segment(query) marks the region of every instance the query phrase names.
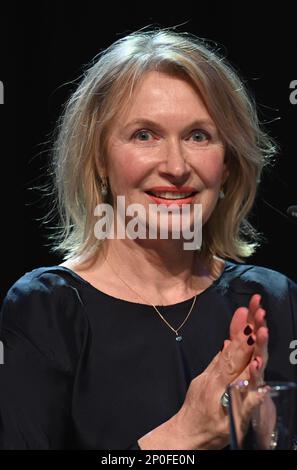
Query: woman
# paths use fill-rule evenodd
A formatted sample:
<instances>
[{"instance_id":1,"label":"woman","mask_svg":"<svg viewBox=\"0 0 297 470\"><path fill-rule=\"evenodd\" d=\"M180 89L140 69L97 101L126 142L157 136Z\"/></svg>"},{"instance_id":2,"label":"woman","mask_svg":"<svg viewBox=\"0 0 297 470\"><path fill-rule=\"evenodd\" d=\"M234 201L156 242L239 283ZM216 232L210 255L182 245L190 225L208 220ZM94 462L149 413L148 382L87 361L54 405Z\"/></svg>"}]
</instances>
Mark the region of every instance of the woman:
<instances>
[{"instance_id":1,"label":"woman","mask_svg":"<svg viewBox=\"0 0 297 470\"><path fill-rule=\"evenodd\" d=\"M21 277L8 292L2 310L2 339L5 349L5 363L1 369L1 448L162 449L220 449L229 444L228 418L221 398L227 385L240 378L261 382L265 379L296 380L296 371L289 361L289 344L296 337L297 289L294 283L279 273L263 268L237 263L253 253L257 245L256 235L246 218L253 204L260 175L265 162L274 152L274 145L260 128L254 107L238 77L221 57L196 38L166 30L130 34L105 50L87 71L80 85L67 104L56 141L53 167L57 199L52 213L60 212L62 229L54 235L54 248L63 254L64 262L57 266L37 268ZM176 222L185 222L187 229L197 231L195 205L202 205L202 245L197 249L184 249L185 233L176 229ZM132 219L133 210L117 217L122 202L124 197L125 207L140 208L138 222L143 236L133 237L132 229L119 237L117 228L127 228ZM108 232L114 235L104 238L104 229L95 230L99 209L108 205L114 210ZM161 203L176 207L166 220L156 213L148 219L149 208ZM161 238L160 231L168 228L168 237ZM152 227L158 231L158 236L150 236ZM180 210L185 206L190 209L185 216Z\"/></svg>"}]
</instances>

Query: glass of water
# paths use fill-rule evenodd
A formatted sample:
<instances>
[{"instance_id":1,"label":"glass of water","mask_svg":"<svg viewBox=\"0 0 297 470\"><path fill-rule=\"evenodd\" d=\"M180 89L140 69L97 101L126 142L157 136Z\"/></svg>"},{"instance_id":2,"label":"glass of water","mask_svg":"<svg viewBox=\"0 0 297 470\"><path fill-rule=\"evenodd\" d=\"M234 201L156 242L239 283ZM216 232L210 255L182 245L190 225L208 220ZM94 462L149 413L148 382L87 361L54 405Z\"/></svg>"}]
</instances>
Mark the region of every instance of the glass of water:
<instances>
[{"instance_id":1,"label":"glass of water","mask_svg":"<svg viewBox=\"0 0 297 470\"><path fill-rule=\"evenodd\" d=\"M228 388L228 409L230 426L231 444L231 449L236 450L275 450L286 449L297 450L297 414L296 410L297 400L297 384L292 382L266 382L260 386L253 385L246 380L233 383Z\"/></svg>"}]
</instances>

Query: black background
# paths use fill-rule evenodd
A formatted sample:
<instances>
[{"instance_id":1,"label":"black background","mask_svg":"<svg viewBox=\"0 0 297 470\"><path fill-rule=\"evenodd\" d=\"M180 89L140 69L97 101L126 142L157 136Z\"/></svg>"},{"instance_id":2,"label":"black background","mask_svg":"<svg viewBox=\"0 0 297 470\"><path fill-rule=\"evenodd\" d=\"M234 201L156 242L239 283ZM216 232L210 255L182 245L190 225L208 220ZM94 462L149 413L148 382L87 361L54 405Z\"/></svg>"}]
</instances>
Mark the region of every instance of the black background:
<instances>
[{"instance_id":1,"label":"black background","mask_svg":"<svg viewBox=\"0 0 297 470\"><path fill-rule=\"evenodd\" d=\"M249 262L270 267L284 273L297 281L296 255L297 221L283 215L290 204L297 204L296 175L297 106L289 102L289 82L297 79L296 44L297 17L290 3L273 6L267 2L260 5L237 2L180 2L176 4L156 2L110 3L85 1L77 3L50 1L0 6L0 80L4 83L5 103L0 108L1 196L1 295L3 296L12 283L25 272L39 266L55 264L62 260L49 253L47 233L40 219L44 214L45 207L37 191L30 189L46 181L45 167L48 161L51 135L63 104L75 87L74 81L80 76L83 67L101 50L123 35L149 25L168 27L180 25L179 30L193 33L200 37L210 39L219 44L248 86L258 104L261 120L266 122L266 130L277 140L281 149L274 168L266 172L251 219L267 240Z\"/></svg>"}]
</instances>

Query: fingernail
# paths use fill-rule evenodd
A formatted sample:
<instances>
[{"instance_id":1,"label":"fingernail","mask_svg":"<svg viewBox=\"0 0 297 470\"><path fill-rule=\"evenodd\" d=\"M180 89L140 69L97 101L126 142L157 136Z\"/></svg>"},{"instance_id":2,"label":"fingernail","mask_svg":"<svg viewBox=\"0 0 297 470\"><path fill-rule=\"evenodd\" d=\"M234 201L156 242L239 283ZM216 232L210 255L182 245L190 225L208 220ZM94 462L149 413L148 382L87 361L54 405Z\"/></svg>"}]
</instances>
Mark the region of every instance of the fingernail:
<instances>
[{"instance_id":1,"label":"fingernail","mask_svg":"<svg viewBox=\"0 0 297 470\"><path fill-rule=\"evenodd\" d=\"M255 342L253 338L251 337L253 336L249 336L247 340L247 344L250 346L254 344Z\"/></svg>"},{"instance_id":2,"label":"fingernail","mask_svg":"<svg viewBox=\"0 0 297 470\"><path fill-rule=\"evenodd\" d=\"M252 332L252 328L248 325L247 325L244 330L244 334L247 336L249 336Z\"/></svg>"}]
</instances>

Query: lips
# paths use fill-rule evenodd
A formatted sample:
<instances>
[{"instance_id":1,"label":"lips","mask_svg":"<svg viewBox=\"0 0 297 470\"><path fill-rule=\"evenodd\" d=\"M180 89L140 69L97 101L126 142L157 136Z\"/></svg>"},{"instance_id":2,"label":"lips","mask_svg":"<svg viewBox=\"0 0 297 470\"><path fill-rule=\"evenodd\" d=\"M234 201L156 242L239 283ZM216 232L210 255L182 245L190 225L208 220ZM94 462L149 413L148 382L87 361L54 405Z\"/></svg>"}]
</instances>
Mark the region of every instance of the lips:
<instances>
[{"instance_id":1,"label":"lips","mask_svg":"<svg viewBox=\"0 0 297 470\"><path fill-rule=\"evenodd\" d=\"M163 186L159 186L150 189L146 192L148 195L157 197L162 199L173 200L185 199L189 197L191 197L198 193L196 189L189 186L184 186L177 188L178 187Z\"/></svg>"},{"instance_id":2,"label":"lips","mask_svg":"<svg viewBox=\"0 0 297 470\"><path fill-rule=\"evenodd\" d=\"M150 188L149 190L145 191L146 193L152 201L158 204L166 204L164 205L177 204L179 205L184 204L189 204L193 202L193 197L199 192L195 188L187 186L177 187L171 187L165 186L167 187L158 187Z\"/></svg>"},{"instance_id":3,"label":"lips","mask_svg":"<svg viewBox=\"0 0 297 470\"><path fill-rule=\"evenodd\" d=\"M187 201L192 199L198 192L195 188L187 186L177 187L172 187L165 186L161 187L153 187L146 191L149 196L155 199L160 199L164 204L166 201L173 202L182 202L186 203Z\"/></svg>"},{"instance_id":4,"label":"lips","mask_svg":"<svg viewBox=\"0 0 297 470\"><path fill-rule=\"evenodd\" d=\"M149 191L154 192L168 191L169 192L191 192L189 193L196 191L197 193L197 189L195 187L187 186L155 186L157 187L152 187L148 189Z\"/></svg>"}]
</instances>

